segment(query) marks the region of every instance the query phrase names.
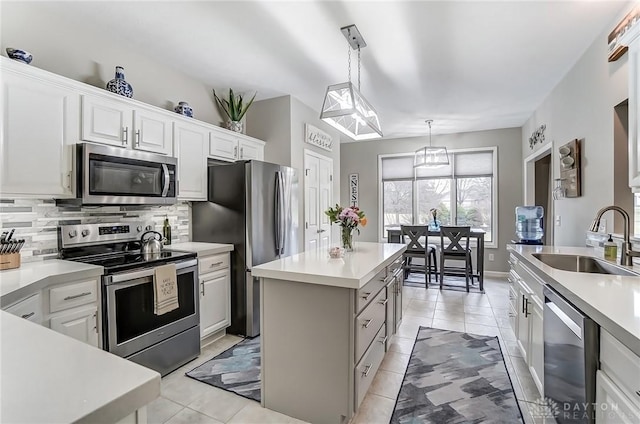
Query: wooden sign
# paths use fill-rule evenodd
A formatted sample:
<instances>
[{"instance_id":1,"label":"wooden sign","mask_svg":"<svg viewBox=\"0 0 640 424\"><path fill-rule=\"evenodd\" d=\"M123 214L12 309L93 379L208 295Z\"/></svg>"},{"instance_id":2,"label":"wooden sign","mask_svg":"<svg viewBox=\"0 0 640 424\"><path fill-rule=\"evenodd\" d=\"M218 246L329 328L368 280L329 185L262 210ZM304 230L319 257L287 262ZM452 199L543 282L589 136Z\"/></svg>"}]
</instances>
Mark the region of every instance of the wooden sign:
<instances>
[{"instance_id":1,"label":"wooden sign","mask_svg":"<svg viewBox=\"0 0 640 424\"><path fill-rule=\"evenodd\" d=\"M331 151L333 144L333 137L329 134L310 124L305 124L305 142L316 146L321 148L325 150Z\"/></svg>"},{"instance_id":2,"label":"wooden sign","mask_svg":"<svg viewBox=\"0 0 640 424\"><path fill-rule=\"evenodd\" d=\"M631 10L618 24L614 30L608 35L608 61L611 62L618 60L621 56L625 54L628 49L628 47L625 40L632 31L636 31L637 35L638 26L640 26L640 4Z\"/></svg>"},{"instance_id":3,"label":"wooden sign","mask_svg":"<svg viewBox=\"0 0 640 424\"><path fill-rule=\"evenodd\" d=\"M359 185L358 174L356 173L354 174L350 174L349 177L349 194L350 198L349 202L351 206L358 206L358 193Z\"/></svg>"}]
</instances>

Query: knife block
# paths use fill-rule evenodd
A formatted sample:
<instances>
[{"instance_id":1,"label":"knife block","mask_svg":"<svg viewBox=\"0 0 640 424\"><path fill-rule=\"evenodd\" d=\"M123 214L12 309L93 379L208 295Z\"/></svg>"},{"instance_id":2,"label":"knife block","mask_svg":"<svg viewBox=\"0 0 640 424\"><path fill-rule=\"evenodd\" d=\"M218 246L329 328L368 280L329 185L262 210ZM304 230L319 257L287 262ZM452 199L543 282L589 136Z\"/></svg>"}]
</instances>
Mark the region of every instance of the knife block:
<instances>
[{"instance_id":1,"label":"knife block","mask_svg":"<svg viewBox=\"0 0 640 424\"><path fill-rule=\"evenodd\" d=\"M21 263L21 258L20 253L14 253L10 254L6 254L0 255L0 270L19 268Z\"/></svg>"}]
</instances>

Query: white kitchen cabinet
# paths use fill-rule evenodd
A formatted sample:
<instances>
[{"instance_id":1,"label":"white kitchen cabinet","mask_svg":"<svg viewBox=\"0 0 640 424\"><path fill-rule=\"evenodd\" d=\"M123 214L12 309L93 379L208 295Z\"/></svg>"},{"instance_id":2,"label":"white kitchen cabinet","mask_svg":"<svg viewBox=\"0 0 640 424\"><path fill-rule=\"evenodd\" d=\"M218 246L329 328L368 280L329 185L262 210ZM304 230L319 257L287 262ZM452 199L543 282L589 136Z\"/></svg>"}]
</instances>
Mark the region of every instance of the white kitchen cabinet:
<instances>
[{"instance_id":1,"label":"white kitchen cabinet","mask_svg":"<svg viewBox=\"0 0 640 424\"><path fill-rule=\"evenodd\" d=\"M530 302L529 298L530 294L530 289L521 281L516 282L516 292L519 305L518 310L517 329L516 334L517 342L524 359L528 364L528 356L530 344L530 322L528 310Z\"/></svg>"},{"instance_id":2,"label":"white kitchen cabinet","mask_svg":"<svg viewBox=\"0 0 640 424\"><path fill-rule=\"evenodd\" d=\"M105 96L86 95L82 95L81 127L81 134L82 140L162 154L171 154L172 148L172 139L171 134L172 120L162 113L139 106L135 106L124 100L115 99Z\"/></svg>"},{"instance_id":3,"label":"white kitchen cabinet","mask_svg":"<svg viewBox=\"0 0 640 424\"><path fill-rule=\"evenodd\" d=\"M5 309L9 313L38 324L42 324L42 309L41 296L40 291L30 296L13 304Z\"/></svg>"},{"instance_id":4,"label":"white kitchen cabinet","mask_svg":"<svg viewBox=\"0 0 640 424\"><path fill-rule=\"evenodd\" d=\"M198 258L199 264L200 304L200 329L202 338L228 327L231 323L231 305L230 301L231 297L230 288L230 262L229 253L223 253Z\"/></svg>"},{"instance_id":5,"label":"white kitchen cabinet","mask_svg":"<svg viewBox=\"0 0 640 424\"><path fill-rule=\"evenodd\" d=\"M544 381L544 350L543 327L543 305L537 297L533 297L529 305L529 320L530 334L529 341L530 347L529 369L536 385L541 394L543 393Z\"/></svg>"},{"instance_id":6,"label":"white kitchen cabinet","mask_svg":"<svg viewBox=\"0 0 640 424\"><path fill-rule=\"evenodd\" d=\"M3 65L0 71L2 75L2 107L3 111L2 138L0 146L0 191L5 196L41 196L47 198L73 197L74 192L73 175L73 145L77 139L79 94L67 86L44 80L38 77L14 72L12 65Z\"/></svg>"},{"instance_id":7,"label":"white kitchen cabinet","mask_svg":"<svg viewBox=\"0 0 640 424\"><path fill-rule=\"evenodd\" d=\"M264 142L242 134L232 132L221 128L210 131L210 141L209 156L226 161L245 160L249 160L254 159L259 160L263 160L264 156Z\"/></svg>"},{"instance_id":8,"label":"white kitchen cabinet","mask_svg":"<svg viewBox=\"0 0 640 424\"><path fill-rule=\"evenodd\" d=\"M634 192L640 192L640 23L637 23L623 34L620 39L620 44L628 46L628 57L629 93L628 106L629 126L628 130L629 144L629 185Z\"/></svg>"},{"instance_id":9,"label":"white kitchen cabinet","mask_svg":"<svg viewBox=\"0 0 640 424\"><path fill-rule=\"evenodd\" d=\"M207 158L208 136L208 129L199 125L180 122L174 122L174 149L173 154L178 160L178 191L177 195L178 199L195 201L202 200L207 200Z\"/></svg>"},{"instance_id":10,"label":"white kitchen cabinet","mask_svg":"<svg viewBox=\"0 0 640 424\"><path fill-rule=\"evenodd\" d=\"M89 344L98 347L98 309L96 304L92 304L72 309L59 313L51 317L50 322L50 328L53 330Z\"/></svg>"},{"instance_id":11,"label":"white kitchen cabinet","mask_svg":"<svg viewBox=\"0 0 640 424\"><path fill-rule=\"evenodd\" d=\"M609 377L604 371L598 370L596 376L596 422L599 424L636 424L640 422L640 408L637 403L633 402Z\"/></svg>"}]
</instances>

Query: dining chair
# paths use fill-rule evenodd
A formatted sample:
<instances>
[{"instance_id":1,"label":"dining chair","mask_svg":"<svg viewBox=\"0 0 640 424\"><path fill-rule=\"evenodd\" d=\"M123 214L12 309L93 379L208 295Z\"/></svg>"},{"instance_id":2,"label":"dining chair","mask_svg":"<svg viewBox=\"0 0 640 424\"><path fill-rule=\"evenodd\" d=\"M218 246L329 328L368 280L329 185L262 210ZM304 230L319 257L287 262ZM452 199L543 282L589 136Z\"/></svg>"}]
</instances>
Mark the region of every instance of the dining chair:
<instances>
[{"instance_id":1,"label":"dining chair","mask_svg":"<svg viewBox=\"0 0 640 424\"><path fill-rule=\"evenodd\" d=\"M473 282L473 274L471 250L469 247L469 241L471 230L469 226L440 226L440 242L441 246L440 253L440 289L442 289L445 269L445 260L464 260L465 264L464 268L458 267L447 267L446 271L455 275L465 274L466 291L469 292L469 278Z\"/></svg>"},{"instance_id":2,"label":"dining chair","mask_svg":"<svg viewBox=\"0 0 640 424\"><path fill-rule=\"evenodd\" d=\"M407 243L407 248L403 256L403 267L406 279L411 271L422 271L425 275L425 285L426 289L431 281L432 271L436 277L436 283L438 280L438 273L435 250L436 252L436 246L428 243L428 226L413 226L401 225L401 242ZM424 265L415 265L411 263L413 258L420 258L424 260ZM408 237L408 243L406 240Z\"/></svg>"}]
</instances>

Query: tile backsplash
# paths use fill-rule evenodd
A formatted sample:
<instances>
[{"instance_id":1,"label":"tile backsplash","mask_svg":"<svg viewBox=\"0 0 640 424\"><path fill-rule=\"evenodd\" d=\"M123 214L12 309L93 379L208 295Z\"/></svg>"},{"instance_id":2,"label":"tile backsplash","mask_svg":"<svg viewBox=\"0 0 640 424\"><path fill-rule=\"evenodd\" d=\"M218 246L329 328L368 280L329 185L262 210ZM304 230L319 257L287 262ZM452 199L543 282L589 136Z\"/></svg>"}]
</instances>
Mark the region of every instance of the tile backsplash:
<instances>
[{"instance_id":1,"label":"tile backsplash","mask_svg":"<svg viewBox=\"0 0 640 424\"><path fill-rule=\"evenodd\" d=\"M0 199L0 229L4 230L15 228L13 238L26 240L25 245L21 251L22 261L27 262L45 259L56 258L58 254L57 231L57 226L72 224L143 221L148 225L153 225L156 231L162 232L165 216L168 216L172 229L172 243L189 241L191 208L189 203L184 202L169 206L116 206L78 207L56 206L55 201L50 199Z\"/></svg>"}]
</instances>

